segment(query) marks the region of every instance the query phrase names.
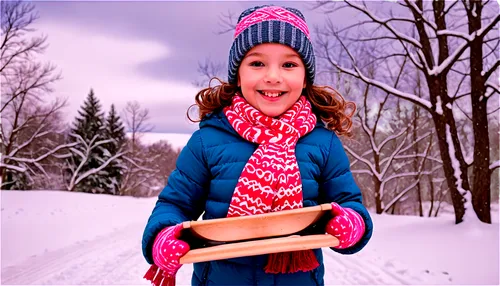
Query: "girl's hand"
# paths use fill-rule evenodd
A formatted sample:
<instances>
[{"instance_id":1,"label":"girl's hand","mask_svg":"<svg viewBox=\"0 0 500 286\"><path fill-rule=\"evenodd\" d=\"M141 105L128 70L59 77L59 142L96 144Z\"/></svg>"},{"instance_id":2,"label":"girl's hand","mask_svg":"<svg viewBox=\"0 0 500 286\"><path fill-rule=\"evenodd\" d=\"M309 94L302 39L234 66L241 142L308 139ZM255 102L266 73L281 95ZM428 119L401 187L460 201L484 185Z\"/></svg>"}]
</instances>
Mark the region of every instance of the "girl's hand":
<instances>
[{"instance_id":1,"label":"girl's hand","mask_svg":"<svg viewBox=\"0 0 500 286\"><path fill-rule=\"evenodd\" d=\"M152 255L154 264L146 274L144 278L152 281L152 284L158 286L171 286L175 285L175 275L182 265L180 263L180 258L187 253L190 249L189 245L185 242L179 239L183 227L181 223L164 229L159 233L155 239L152 249Z\"/></svg>"},{"instance_id":2,"label":"girl's hand","mask_svg":"<svg viewBox=\"0 0 500 286\"><path fill-rule=\"evenodd\" d=\"M365 226L363 218L359 214L353 210L349 208L342 208L338 203L332 202L332 208L331 212L334 217L328 222L326 229L327 233L336 237L339 239L340 244L334 248L342 249L350 247L356 244L362 237L365 231Z\"/></svg>"},{"instance_id":3,"label":"girl's hand","mask_svg":"<svg viewBox=\"0 0 500 286\"><path fill-rule=\"evenodd\" d=\"M161 231L157 236L153 245L153 259L156 265L161 269L169 273L175 274L180 267L181 266L179 262L180 258L187 253L190 249L189 245L185 242L178 239L183 228L182 224L179 224L175 226L168 227Z\"/></svg>"}]
</instances>

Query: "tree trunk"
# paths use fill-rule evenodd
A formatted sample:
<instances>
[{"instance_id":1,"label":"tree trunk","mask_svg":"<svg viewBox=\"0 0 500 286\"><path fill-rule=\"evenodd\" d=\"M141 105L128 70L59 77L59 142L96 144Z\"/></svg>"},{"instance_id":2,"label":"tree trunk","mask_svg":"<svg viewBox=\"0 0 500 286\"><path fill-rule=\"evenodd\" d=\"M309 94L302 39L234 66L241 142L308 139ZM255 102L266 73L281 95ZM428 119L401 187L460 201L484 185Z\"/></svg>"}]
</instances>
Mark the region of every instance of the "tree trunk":
<instances>
[{"instance_id":1,"label":"tree trunk","mask_svg":"<svg viewBox=\"0 0 500 286\"><path fill-rule=\"evenodd\" d=\"M472 123L474 138L473 172L472 177L473 183L472 202L473 208L478 217L482 222L491 223L490 204L490 188L491 178L489 170L490 159L489 152L489 141L487 111L487 98L484 97L485 93L485 80L482 74L483 68L483 39L479 37L475 37L470 46L470 66L471 88L472 118ZM467 13L468 19L469 33L472 34L481 29L481 19L482 3L479 1L470 1L470 9Z\"/></svg>"},{"instance_id":2,"label":"tree trunk","mask_svg":"<svg viewBox=\"0 0 500 286\"><path fill-rule=\"evenodd\" d=\"M430 198L431 196L430 206L428 214L428 217L431 217L432 215L432 209L433 211L435 197L434 184L431 176L428 176L428 177L430 184L429 183L430 189ZM431 165L432 167L432 162Z\"/></svg>"},{"instance_id":3,"label":"tree trunk","mask_svg":"<svg viewBox=\"0 0 500 286\"><path fill-rule=\"evenodd\" d=\"M448 70L444 70L436 75L426 74L426 77L432 109L431 113L436 130L440 150L443 163L443 168L450 192L455 213L455 223L457 224L463 221L465 210L463 193L460 193L459 188L468 191L470 190L467 175L467 167L464 160L456 128L455 119L451 109L447 86L447 76ZM428 37L421 14L413 11L422 49L426 61L432 68L436 65L432 46ZM432 3L435 22L438 30L446 30L445 14L443 13L445 5L444 1L433 1ZM449 57L449 49L446 35L438 35L438 53L437 65L442 63ZM423 0L417 0L416 4L423 12ZM449 131L452 142L448 142L447 133ZM450 154L450 147L454 148L454 154ZM455 171L460 172L459 178L456 177ZM458 178L462 182L457 182Z\"/></svg>"},{"instance_id":4,"label":"tree trunk","mask_svg":"<svg viewBox=\"0 0 500 286\"><path fill-rule=\"evenodd\" d=\"M451 115L445 116L433 113L433 119L435 124L441 156L443 163L443 168L450 193L455 213L455 223L457 224L463 221L465 211L464 202L465 204L464 194L460 193L454 167L458 163L463 160L462 154L459 148L460 148L457 136L457 133L455 123ZM465 190L469 190L468 181L465 169L464 171L461 163L459 170L461 172L460 177L462 183L460 187ZM455 155L450 153L450 147L447 138L447 132L446 128L448 124L450 135L453 142L449 142L454 146ZM456 162L451 159L450 155L453 155L458 161ZM451 113L451 110L447 111Z\"/></svg>"},{"instance_id":5,"label":"tree trunk","mask_svg":"<svg viewBox=\"0 0 500 286\"><path fill-rule=\"evenodd\" d=\"M374 185L375 189L375 195L376 213L378 214L382 214L383 212L382 202L381 193L381 188L382 182L375 176L373 176ZM373 153L374 159L375 168L378 174L380 174L380 159L379 154L375 153Z\"/></svg>"},{"instance_id":6,"label":"tree trunk","mask_svg":"<svg viewBox=\"0 0 500 286\"><path fill-rule=\"evenodd\" d=\"M8 181L10 181L9 178L9 171L7 167L0 166L0 172L1 178L0 185L0 189L5 190L10 190L12 184L9 184L4 187L1 187L1 184L3 184ZM11 152L13 147L12 142L12 138L13 137L9 138L9 143L7 146L3 145L2 146L4 150L2 150L2 154L0 154L0 156L8 154L12 153ZM9 160L4 159L0 161L4 164L10 164ZM17 115L16 117L16 123L17 121Z\"/></svg>"},{"instance_id":7,"label":"tree trunk","mask_svg":"<svg viewBox=\"0 0 500 286\"><path fill-rule=\"evenodd\" d=\"M439 198L437 207L435 212L434 217L437 217L440 209L443 197L443 193L442 186L441 187L439 190L440 191L439 194Z\"/></svg>"},{"instance_id":8,"label":"tree trunk","mask_svg":"<svg viewBox=\"0 0 500 286\"><path fill-rule=\"evenodd\" d=\"M381 197L380 193L381 185L380 179L379 181L374 175L373 178L375 189L375 197L376 213L378 214L382 214L383 210Z\"/></svg>"},{"instance_id":9,"label":"tree trunk","mask_svg":"<svg viewBox=\"0 0 500 286\"><path fill-rule=\"evenodd\" d=\"M423 213L422 198L420 183L420 177L418 173L419 169L419 166L418 157L416 156L414 160L414 170L416 174L414 179L419 181L419 182L416 186L416 188L418 199L419 216L423 217ZM418 107L415 105L413 105L413 127L412 138L414 142L417 140L418 136L417 132L418 124ZM418 143L417 141L414 145L414 150L415 156L419 153Z\"/></svg>"},{"instance_id":10,"label":"tree trunk","mask_svg":"<svg viewBox=\"0 0 500 286\"><path fill-rule=\"evenodd\" d=\"M1 184L7 181L7 175L6 168L2 167L0 167L0 177L1 175L0 180L1 178L0 184ZM1 187L0 189L3 190L4 190L4 187Z\"/></svg>"}]
</instances>

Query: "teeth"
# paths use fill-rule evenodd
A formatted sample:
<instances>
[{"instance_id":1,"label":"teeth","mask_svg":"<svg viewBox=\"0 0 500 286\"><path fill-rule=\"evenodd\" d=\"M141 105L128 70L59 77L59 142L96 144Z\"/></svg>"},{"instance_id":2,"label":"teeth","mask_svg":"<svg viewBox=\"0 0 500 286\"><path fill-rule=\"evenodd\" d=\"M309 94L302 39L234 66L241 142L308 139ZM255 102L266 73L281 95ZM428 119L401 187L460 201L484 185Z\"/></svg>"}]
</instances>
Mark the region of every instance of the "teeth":
<instances>
[{"instance_id":1,"label":"teeth","mask_svg":"<svg viewBox=\"0 0 500 286\"><path fill-rule=\"evenodd\" d=\"M281 92L277 93L273 92L274 93L268 92L263 92L264 95L270 97L277 97L281 95L282 94Z\"/></svg>"}]
</instances>

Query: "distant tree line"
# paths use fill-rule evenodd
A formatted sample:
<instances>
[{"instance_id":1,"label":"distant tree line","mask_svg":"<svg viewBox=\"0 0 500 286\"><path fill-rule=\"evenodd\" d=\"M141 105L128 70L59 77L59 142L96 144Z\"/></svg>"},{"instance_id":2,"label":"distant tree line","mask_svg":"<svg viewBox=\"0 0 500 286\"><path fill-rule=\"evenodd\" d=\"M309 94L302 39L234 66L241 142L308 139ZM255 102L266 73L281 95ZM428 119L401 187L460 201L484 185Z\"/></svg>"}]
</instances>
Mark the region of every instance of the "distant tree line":
<instances>
[{"instance_id":1,"label":"distant tree line","mask_svg":"<svg viewBox=\"0 0 500 286\"><path fill-rule=\"evenodd\" d=\"M42 63L36 57L44 53L46 46L46 37L33 36L33 24L38 18L33 3L18 1L1 1L0 5L1 9L1 55L0 62L1 84L1 143L0 172L2 190L52 189L103 194L137 196L156 196L166 184L169 174L173 169L180 150L174 150L168 142L162 141L149 145L141 144L141 135L151 130L148 110L142 108L138 102L128 102L122 113L125 124L113 104L106 115L93 89L91 89L71 125L63 121L63 113L68 101L53 97L52 85L62 77L56 73L56 67L48 63ZM126 136L126 129L130 135Z\"/></svg>"}]
</instances>

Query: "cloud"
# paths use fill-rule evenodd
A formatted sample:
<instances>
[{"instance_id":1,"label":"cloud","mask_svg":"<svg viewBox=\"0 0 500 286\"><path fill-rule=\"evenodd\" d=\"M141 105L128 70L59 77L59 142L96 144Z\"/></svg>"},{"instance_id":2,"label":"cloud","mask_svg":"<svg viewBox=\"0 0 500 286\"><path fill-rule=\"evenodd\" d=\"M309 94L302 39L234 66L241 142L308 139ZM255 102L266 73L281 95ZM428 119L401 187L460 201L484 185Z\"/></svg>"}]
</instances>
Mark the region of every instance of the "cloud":
<instances>
[{"instance_id":1,"label":"cloud","mask_svg":"<svg viewBox=\"0 0 500 286\"><path fill-rule=\"evenodd\" d=\"M194 96L199 90L191 84L201 76L197 73L197 62L209 58L217 62L226 62L232 38L231 33L216 35L221 29L221 15L231 11L236 16L246 8L254 6L257 2L194 2L188 1L132 2L126 1L110 2L102 1L90 2L86 1L66 2L43 1L37 3L41 17L35 28L47 35L49 47L43 58L56 65L62 72L63 79L55 84L56 95L66 97L71 101L67 109L68 122L73 120L89 91L92 87L106 111L113 102L118 110L122 110L127 101L136 100L144 107L150 110L151 123L155 125L155 132L185 132L190 133L197 127L186 120L186 110L194 101ZM315 23L321 23L324 16L318 11L307 11L305 2L280 2L280 4L302 9L312 28Z\"/></svg>"},{"instance_id":2,"label":"cloud","mask_svg":"<svg viewBox=\"0 0 500 286\"><path fill-rule=\"evenodd\" d=\"M152 78L140 73L137 67L147 62L154 61L158 59L172 57L171 48L161 42L130 37L105 35L96 30L87 29L81 26L64 25L54 22L47 21L38 23L37 30L48 36L47 42L49 45L42 59L56 65L61 72L63 79L55 84L55 95L64 97L69 99L70 103L67 109L68 121L72 120L92 87L96 95L100 100L105 110L109 110L109 106L113 103L121 111L127 102L137 100L142 107L150 109L150 117L154 119L166 116L162 106L169 110L184 109L194 102L194 97L198 89L187 82L172 81ZM178 132L185 127L187 132L193 129L182 117L178 121L170 116L169 121L161 121L161 126L155 127L167 131L171 125Z\"/></svg>"}]
</instances>

